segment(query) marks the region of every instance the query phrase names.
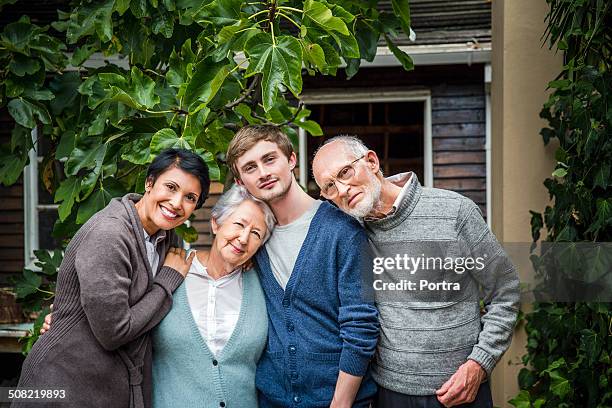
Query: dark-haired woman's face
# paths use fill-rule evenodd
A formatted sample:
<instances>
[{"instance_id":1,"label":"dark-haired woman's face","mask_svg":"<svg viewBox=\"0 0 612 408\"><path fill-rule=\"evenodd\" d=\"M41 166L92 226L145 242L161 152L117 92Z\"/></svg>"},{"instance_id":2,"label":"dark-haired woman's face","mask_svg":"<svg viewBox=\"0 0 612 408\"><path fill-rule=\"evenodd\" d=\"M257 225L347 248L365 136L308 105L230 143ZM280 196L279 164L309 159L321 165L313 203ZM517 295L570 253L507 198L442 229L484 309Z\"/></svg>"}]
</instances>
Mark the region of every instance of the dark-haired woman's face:
<instances>
[{"instance_id":1,"label":"dark-haired woman's face","mask_svg":"<svg viewBox=\"0 0 612 408\"><path fill-rule=\"evenodd\" d=\"M147 182L145 195L138 206L140 218L147 233L151 234L160 229L169 230L178 226L188 219L195 209L201 193L201 187L199 179L193 175L173 166L159 175L153 184Z\"/></svg>"}]
</instances>

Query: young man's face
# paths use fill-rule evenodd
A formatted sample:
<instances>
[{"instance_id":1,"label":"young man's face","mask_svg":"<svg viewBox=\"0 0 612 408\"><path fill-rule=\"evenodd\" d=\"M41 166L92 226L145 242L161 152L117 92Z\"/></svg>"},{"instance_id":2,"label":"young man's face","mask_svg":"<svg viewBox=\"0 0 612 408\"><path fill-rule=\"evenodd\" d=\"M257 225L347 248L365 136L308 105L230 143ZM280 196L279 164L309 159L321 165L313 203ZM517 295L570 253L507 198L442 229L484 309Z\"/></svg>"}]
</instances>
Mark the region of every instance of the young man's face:
<instances>
[{"instance_id":1,"label":"young man's face","mask_svg":"<svg viewBox=\"0 0 612 408\"><path fill-rule=\"evenodd\" d=\"M291 186L293 179L292 171L296 163L296 158L293 152L288 159L285 155L279 148L277 144L269 141L261 140L236 160L236 165L239 175L239 183L243 184L253 196L267 202L271 202L285 195Z\"/></svg>"}]
</instances>

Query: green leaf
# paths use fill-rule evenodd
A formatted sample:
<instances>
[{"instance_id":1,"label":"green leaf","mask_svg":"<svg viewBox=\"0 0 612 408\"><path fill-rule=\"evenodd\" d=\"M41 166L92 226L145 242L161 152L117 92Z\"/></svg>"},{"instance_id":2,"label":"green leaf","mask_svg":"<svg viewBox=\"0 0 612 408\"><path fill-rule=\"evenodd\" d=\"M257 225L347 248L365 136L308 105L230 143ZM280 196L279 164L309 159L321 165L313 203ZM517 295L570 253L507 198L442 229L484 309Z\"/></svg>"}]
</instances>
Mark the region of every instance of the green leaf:
<instances>
[{"instance_id":1,"label":"green leaf","mask_svg":"<svg viewBox=\"0 0 612 408\"><path fill-rule=\"evenodd\" d=\"M15 54L8 66L9 70L16 75L22 77L28 74L30 75L36 73L41 67L39 63L36 59L29 58L25 56L19 54Z\"/></svg>"},{"instance_id":2,"label":"green leaf","mask_svg":"<svg viewBox=\"0 0 612 408\"><path fill-rule=\"evenodd\" d=\"M600 187L604 189L608 188L610 174L610 170L611 166L609 162L607 163L602 163L595 176L594 183L593 187Z\"/></svg>"},{"instance_id":3,"label":"green leaf","mask_svg":"<svg viewBox=\"0 0 612 408\"><path fill-rule=\"evenodd\" d=\"M567 89L571 84L571 80L557 80L549 82L548 87L550 88L564 90L562 89Z\"/></svg>"},{"instance_id":4,"label":"green leaf","mask_svg":"<svg viewBox=\"0 0 612 408\"><path fill-rule=\"evenodd\" d=\"M141 19L145 17L147 17L147 0L132 0L130 3L130 9L132 13L136 18Z\"/></svg>"},{"instance_id":5,"label":"green leaf","mask_svg":"<svg viewBox=\"0 0 612 408\"><path fill-rule=\"evenodd\" d=\"M228 65L224 62L216 63L209 57L196 65L194 74L189 81L184 95L183 104L190 113L194 113L205 107L214 97L220 89L229 73Z\"/></svg>"},{"instance_id":6,"label":"green leaf","mask_svg":"<svg viewBox=\"0 0 612 408\"><path fill-rule=\"evenodd\" d=\"M51 117L45 106L35 101L28 100L20 97L12 100L8 104L8 109L10 114L15 120L19 124L27 128L32 129L36 126L36 118L43 124L51 124Z\"/></svg>"},{"instance_id":7,"label":"green leaf","mask_svg":"<svg viewBox=\"0 0 612 408\"><path fill-rule=\"evenodd\" d=\"M42 283L42 278L36 273L29 269L24 269L21 277L16 282L14 289L16 295L18 299L22 299L36 292Z\"/></svg>"},{"instance_id":8,"label":"green leaf","mask_svg":"<svg viewBox=\"0 0 612 408\"><path fill-rule=\"evenodd\" d=\"M563 168L557 168L552 174L552 176L562 178L566 176L567 174L567 170Z\"/></svg>"},{"instance_id":9,"label":"green leaf","mask_svg":"<svg viewBox=\"0 0 612 408\"><path fill-rule=\"evenodd\" d=\"M369 62L372 62L376 56L379 36L380 36L379 32L362 20L358 20L355 29L355 37L359 46L360 54L362 58Z\"/></svg>"},{"instance_id":10,"label":"green leaf","mask_svg":"<svg viewBox=\"0 0 612 408\"><path fill-rule=\"evenodd\" d=\"M325 60L327 64L327 68L324 74L335 75L338 68L342 62L338 53L334 47L326 42L322 42L318 44L320 45L325 55Z\"/></svg>"},{"instance_id":11,"label":"green leaf","mask_svg":"<svg viewBox=\"0 0 612 408\"><path fill-rule=\"evenodd\" d=\"M156 13L151 29L154 34L162 34L166 38L171 38L173 34L174 30L174 17L167 13Z\"/></svg>"},{"instance_id":12,"label":"green leaf","mask_svg":"<svg viewBox=\"0 0 612 408\"><path fill-rule=\"evenodd\" d=\"M24 97L26 97L34 100L43 101L49 101L54 99L55 98L54 94L50 91L46 89L25 89L22 95Z\"/></svg>"},{"instance_id":13,"label":"green leaf","mask_svg":"<svg viewBox=\"0 0 612 408\"><path fill-rule=\"evenodd\" d=\"M71 65L76 67L81 65L96 51L96 47L91 44L84 44L83 46L76 48L72 56L70 61Z\"/></svg>"},{"instance_id":14,"label":"green leaf","mask_svg":"<svg viewBox=\"0 0 612 408\"><path fill-rule=\"evenodd\" d=\"M115 2L113 10L118 12L120 16L121 15L122 15L129 9L131 0L115 0Z\"/></svg>"},{"instance_id":15,"label":"green leaf","mask_svg":"<svg viewBox=\"0 0 612 408\"><path fill-rule=\"evenodd\" d=\"M64 221L70 214L73 206L79 194L81 183L78 177L72 176L61 183L55 194L54 200L55 204L61 201L58 211L60 221Z\"/></svg>"},{"instance_id":16,"label":"green leaf","mask_svg":"<svg viewBox=\"0 0 612 408\"><path fill-rule=\"evenodd\" d=\"M187 225L183 223L174 229L175 232L185 241L189 243L192 243L198 240L198 235L197 230L193 227L191 226L187 227Z\"/></svg>"},{"instance_id":17,"label":"green leaf","mask_svg":"<svg viewBox=\"0 0 612 408\"><path fill-rule=\"evenodd\" d=\"M529 392L525 390L521 390L519 394L514 398L509 401L508 402L512 405L517 408L531 408L530 400L530 396Z\"/></svg>"},{"instance_id":18,"label":"green leaf","mask_svg":"<svg viewBox=\"0 0 612 408\"><path fill-rule=\"evenodd\" d=\"M355 37L351 34L346 36L344 35L331 32L331 36L333 37L340 48L340 53L343 57L348 58L361 59L360 53L359 46Z\"/></svg>"},{"instance_id":19,"label":"green leaf","mask_svg":"<svg viewBox=\"0 0 612 408\"><path fill-rule=\"evenodd\" d=\"M104 42L110 41L113 33L112 28L112 13L115 0L106 0L89 3L85 6L74 9L70 17L66 35L69 44L75 44L83 37L96 33L99 39Z\"/></svg>"},{"instance_id":20,"label":"green leaf","mask_svg":"<svg viewBox=\"0 0 612 408\"><path fill-rule=\"evenodd\" d=\"M361 62L361 60L357 58L345 58L346 64L346 69L345 67L346 74L348 79L352 78L358 72Z\"/></svg>"},{"instance_id":21,"label":"green leaf","mask_svg":"<svg viewBox=\"0 0 612 408\"><path fill-rule=\"evenodd\" d=\"M56 150L55 158L58 160L69 157L75 146L75 134L73 130L68 130L61 135L60 141Z\"/></svg>"},{"instance_id":22,"label":"green leaf","mask_svg":"<svg viewBox=\"0 0 612 408\"><path fill-rule=\"evenodd\" d=\"M412 58L398 47L392 42L388 35L385 34L385 40L388 47L394 55L402 65L405 71L410 71L414 68L414 64Z\"/></svg>"},{"instance_id":23,"label":"green leaf","mask_svg":"<svg viewBox=\"0 0 612 408\"><path fill-rule=\"evenodd\" d=\"M585 329L580 332L580 350L583 351L587 359L587 363L589 367L593 367L595 363L599 360L599 358L601 351L600 341L598 339L598 334L594 331L590 329Z\"/></svg>"},{"instance_id":24,"label":"green leaf","mask_svg":"<svg viewBox=\"0 0 612 408\"><path fill-rule=\"evenodd\" d=\"M169 128L165 128L160 130L153 135L150 146L151 152L152 154L156 154L165 149L170 148L180 148L192 150L191 146L189 144L183 137L179 137L174 130Z\"/></svg>"},{"instance_id":25,"label":"green leaf","mask_svg":"<svg viewBox=\"0 0 612 408\"><path fill-rule=\"evenodd\" d=\"M160 99L155 93L155 82L151 79L143 74L141 70L136 67L132 67L130 75L130 82L129 86L125 84L125 79L119 75L113 74L99 74L100 78L114 84L110 86L110 99L120 102L137 109L141 110L150 109L159 103Z\"/></svg>"},{"instance_id":26,"label":"green leaf","mask_svg":"<svg viewBox=\"0 0 612 408\"><path fill-rule=\"evenodd\" d=\"M333 16L332 11L322 3L312 0L305 0L303 8L303 15L302 19L305 25L313 24L328 32L335 31L346 36L350 35L350 33L344 22L341 18Z\"/></svg>"},{"instance_id":27,"label":"green leaf","mask_svg":"<svg viewBox=\"0 0 612 408\"><path fill-rule=\"evenodd\" d=\"M66 72L61 75L56 75L50 83L48 88L54 93L55 97L51 103L50 102L51 110L54 115L59 115L65 108L74 106L79 95L78 89L81 84L81 79L78 72Z\"/></svg>"},{"instance_id":28,"label":"green leaf","mask_svg":"<svg viewBox=\"0 0 612 408\"><path fill-rule=\"evenodd\" d=\"M25 55L29 55L29 42L35 34L32 24L24 22L17 22L8 24L0 35L3 45L10 51L21 53Z\"/></svg>"},{"instance_id":29,"label":"green leaf","mask_svg":"<svg viewBox=\"0 0 612 408\"><path fill-rule=\"evenodd\" d=\"M234 108L234 111L240 115L250 124L260 124L261 121L253 117L252 114L251 108L247 105L243 103L240 104Z\"/></svg>"},{"instance_id":30,"label":"green leaf","mask_svg":"<svg viewBox=\"0 0 612 408\"><path fill-rule=\"evenodd\" d=\"M209 169L209 176L211 180L215 181L219 181L220 179L220 170L218 165L212 153L210 152L205 152L203 156L203 158L207 165Z\"/></svg>"},{"instance_id":31,"label":"green leaf","mask_svg":"<svg viewBox=\"0 0 612 408\"><path fill-rule=\"evenodd\" d=\"M289 36L279 36L274 44L270 33L263 33L255 36L246 43L246 51L250 59L245 78L262 72L262 95L264 110L269 110L273 105L277 95L277 91L284 85L297 97L301 93L302 85L301 69L302 65L302 49L298 40Z\"/></svg>"},{"instance_id":32,"label":"green leaf","mask_svg":"<svg viewBox=\"0 0 612 408\"><path fill-rule=\"evenodd\" d=\"M20 154L16 155L11 152L10 151L7 146L2 146L0 152L0 182L6 186L10 186L16 182L22 174L24 167L27 163L28 159L27 155Z\"/></svg>"},{"instance_id":33,"label":"green leaf","mask_svg":"<svg viewBox=\"0 0 612 408\"><path fill-rule=\"evenodd\" d=\"M409 5L409 0L392 0L391 2L394 13L399 19L401 27L405 34L409 37L411 36L410 27L411 21Z\"/></svg>"},{"instance_id":34,"label":"green leaf","mask_svg":"<svg viewBox=\"0 0 612 408\"><path fill-rule=\"evenodd\" d=\"M243 2L240 0L214 0L199 9L197 13L193 15L194 22L203 23L210 22L216 25L223 26L236 24L240 19L240 10Z\"/></svg>"},{"instance_id":35,"label":"green leaf","mask_svg":"<svg viewBox=\"0 0 612 408\"><path fill-rule=\"evenodd\" d=\"M63 257L61 249L55 249L52 253L48 250L44 249L42 250L35 250L34 254L37 260L36 259L35 265L39 267L45 275L51 276L56 275L60 266Z\"/></svg>"},{"instance_id":36,"label":"green leaf","mask_svg":"<svg viewBox=\"0 0 612 408\"><path fill-rule=\"evenodd\" d=\"M294 122L297 126L305 130L311 134L313 136L322 136L323 132L321 128L317 122L311 120L308 120L304 121L298 121Z\"/></svg>"},{"instance_id":37,"label":"green leaf","mask_svg":"<svg viewBox=\"0 0 612 408\"><path fill-rule=\"evenodd\" d=\"M103 163L107 148L107 144L105 143L98 144L92 140L92 141L84 145L77 143L77 144L65 165L65 170L66 174L72 176L77 174L79 170L93 168L94 172L98 173Z\"/></svg>"},{"instance_id":38,"label":"green leaf","mask_svg":"<svg viewBox=\"0 0 612 408\"><path fill-rule=\"evenodd\" d=\"M569 381L564 377L557 371L551 371L549 374L552 382L550 387L550 391L561 399L564 399L567 394L571 391L571 387Z\"/></svg>"},{"instance_id":39,"label":"green leaf","mask_svg":"<svg viewBox=\"0 0 612 408\"><path fill-rule=\"evenodd\" d=\"M84 201L80 205L77 214L77 224L83 224L93 215L97 212L106 207L113 198L122 196L125 192L120 183L113 178L108 178L103 181L101 188L95 191Z\"/></svg>"},{"instance_id":40,"label":"green leaf","mask_svg":"<svg viewBox=\"0 0 612 408\"><path fill-rule=\"evenodd\" d=\"M311 43L305 40L299 40L302 47L304 59L319 70L321 73L325 73L327 69L327 64L325 60L325 54L321 46L318 44Z\"/></svg>"}]
</instances>

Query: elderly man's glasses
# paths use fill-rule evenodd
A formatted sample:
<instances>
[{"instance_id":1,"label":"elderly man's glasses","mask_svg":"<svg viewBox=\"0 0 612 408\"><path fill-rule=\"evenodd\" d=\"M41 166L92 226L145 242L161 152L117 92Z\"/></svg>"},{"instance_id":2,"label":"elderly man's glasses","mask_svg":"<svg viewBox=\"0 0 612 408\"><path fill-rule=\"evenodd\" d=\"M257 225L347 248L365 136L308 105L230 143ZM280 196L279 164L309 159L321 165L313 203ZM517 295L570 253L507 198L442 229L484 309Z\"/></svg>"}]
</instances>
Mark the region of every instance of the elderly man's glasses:
<instances>
[{"instance_id":1,"label":"elderly man's glasses","mask_svg":"<svg viewBox=\"0 0 612 408\"><path fill-rule=\"evenodd\" d=\"M340 182L343 184L345 184L351 180L355 175L355 171L354 164L365 157L365 154L364 154L343 167L337 174L335 177L325 183L321 189L321 195L326 198L332 200L338 195L338 189L335 182Z\"/></svg>"}]
</instances>

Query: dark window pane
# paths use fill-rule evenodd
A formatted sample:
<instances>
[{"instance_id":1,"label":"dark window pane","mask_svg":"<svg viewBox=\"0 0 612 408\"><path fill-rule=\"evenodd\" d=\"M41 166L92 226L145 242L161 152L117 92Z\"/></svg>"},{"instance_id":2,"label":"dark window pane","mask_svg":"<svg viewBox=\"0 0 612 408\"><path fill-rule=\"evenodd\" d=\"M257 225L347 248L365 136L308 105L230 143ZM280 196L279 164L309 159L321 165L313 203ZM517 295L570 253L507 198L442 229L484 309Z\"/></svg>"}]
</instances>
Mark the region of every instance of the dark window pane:
<instances>
[{"instance_id":1,"label":"dark window pane","mask_svg":"<svg viewBox=\"0 0 612 408\"><path fill-rule=\"evenodd\" d=\"M53 227L55 222L58 218L57 210L53 209L54 210L39 210L39 221L38 225L39 235L39 249L54 249L59 247L60 243L55 240L52 235Z\"/></svg>"}]
</instances>

